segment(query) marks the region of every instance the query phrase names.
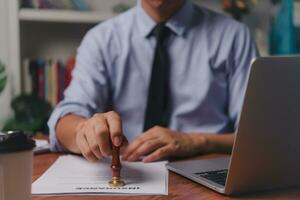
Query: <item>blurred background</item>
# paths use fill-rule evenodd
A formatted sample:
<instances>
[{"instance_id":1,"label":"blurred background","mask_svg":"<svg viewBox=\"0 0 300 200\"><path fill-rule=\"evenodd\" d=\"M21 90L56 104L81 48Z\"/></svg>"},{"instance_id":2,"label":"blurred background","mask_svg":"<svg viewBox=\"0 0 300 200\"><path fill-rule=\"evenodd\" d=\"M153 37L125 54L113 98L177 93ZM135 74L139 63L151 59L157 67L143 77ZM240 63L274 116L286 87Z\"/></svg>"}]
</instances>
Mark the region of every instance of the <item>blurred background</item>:
<instances>
[{"instance_id":1,"label":"blurred background","mask_svg":"<svg viewBox=\"0 0 300 200\"><path fill-rule=\"evenodd\" d=\"M0 0L0 103L1 107L0 114L0 128L5 130L14 129L22 129L33 133L40 132L47 133L46 122L53 108L63 97L63 92L71 80L71 72L74 66L76 50L84 34L91 28L97 24L129 9L135 5L136 0L10 0ZM300 50L300 43L298 39L300 23L300 0L193 0L198 4L232 17L248 25L251 31L262 56L297 54Z\"/></svg>"}]
</instances>

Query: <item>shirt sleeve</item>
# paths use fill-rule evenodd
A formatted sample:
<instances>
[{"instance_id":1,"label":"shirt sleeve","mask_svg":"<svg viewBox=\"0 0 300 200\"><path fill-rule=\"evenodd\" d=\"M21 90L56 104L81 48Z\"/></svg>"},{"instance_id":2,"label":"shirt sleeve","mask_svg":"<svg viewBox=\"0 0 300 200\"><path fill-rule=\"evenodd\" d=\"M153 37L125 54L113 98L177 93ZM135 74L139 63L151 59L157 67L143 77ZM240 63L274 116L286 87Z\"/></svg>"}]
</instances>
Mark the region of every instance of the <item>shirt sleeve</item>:
<instances>
[{"instance_id":1,"label":"shirt sleeve","mask_svg":"<svg viewBox=\"0 0 300 200\"><path fill-rule=\"evenodd\" d=\"M50 149L53 151L65 151L64 147L59 142L57 139L55 130L58 120L68 114L74 114L85 117L90 117L96 112L103 112L106 110L109 88L105 64L99 43L94 32L90 31L84 38L78 50L76 60L76 65L72 73L72 80L64 94L64 99L55 108L48 122L50 134Z\"/></svg>"},{"instance_id":2,"label":"shirt sleeve","mask_svg":"<svg viewBox=\"0 0 300 200\"><path fill-rule=\"evenodd\" d=\"M229 116L233 121L234 129L236 130L238 126L246 89L252 60L259 56L259 54L255 44L251 36L249 29L244 25L240 25L240 26L236 33L233 44L229 63L230 67L229 78L229 104L228 108Z\"/></svg>"}]
</instances>

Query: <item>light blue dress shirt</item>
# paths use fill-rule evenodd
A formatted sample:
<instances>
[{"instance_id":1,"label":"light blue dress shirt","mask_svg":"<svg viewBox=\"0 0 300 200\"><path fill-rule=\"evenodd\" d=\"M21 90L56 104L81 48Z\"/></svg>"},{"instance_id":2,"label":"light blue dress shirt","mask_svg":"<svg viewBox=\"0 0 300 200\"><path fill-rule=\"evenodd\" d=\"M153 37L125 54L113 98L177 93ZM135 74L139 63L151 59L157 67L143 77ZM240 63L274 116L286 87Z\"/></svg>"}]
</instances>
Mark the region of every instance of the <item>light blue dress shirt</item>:
<instances>
[{"instance_id":1,"label":"light blue dress shirt","mask_svg":"<svg viewBox=\"0 0 300 200\"><path fill-rule=\"evenodd\" d=\"M218 133L233 132L237 127L247 81L251 60L258 55L255 45L246 26L230 18L195 5L191 1L187 0L182 8L165 24L171 29L172 34L168 41L168 51L170 58L170 80L171 116L169 128L182 132L211 133ZM90 117L95 113L113 110L119 113L123 121L123 130L130 143L137 136L142 133L152 64L154 56L155 40L151 33L156 23L143 9L139 0L137 6L122 14L98 25L88 32L79 47L72 82L65 92L65 98L55 109L49 121L51 148L54 152L64 150L56 138L55 127L58 120L62 117L71 113L85 117Z\"/></svg>"}]
</instances>

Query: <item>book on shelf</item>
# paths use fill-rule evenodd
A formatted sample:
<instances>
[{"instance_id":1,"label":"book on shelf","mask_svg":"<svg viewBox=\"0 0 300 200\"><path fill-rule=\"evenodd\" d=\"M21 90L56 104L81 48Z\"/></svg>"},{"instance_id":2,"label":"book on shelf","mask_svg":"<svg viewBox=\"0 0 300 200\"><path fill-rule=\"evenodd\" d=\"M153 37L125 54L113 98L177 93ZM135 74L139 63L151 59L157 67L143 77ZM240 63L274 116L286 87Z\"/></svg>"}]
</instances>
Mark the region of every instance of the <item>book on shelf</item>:
<instances>
[{"instance_id":1,"label":"book on shelf","mask_svg":"<svg viewBox=\"0 0 300 200\"><path fill-rule=\"evenodd\" d=\"M58 9L73 10L86 11L90 11L91 9L88 3L84 0L20 0L20 8L24 8L43 9Z\"/></svg>"},{"instance_id":2,"label":"book on shelf","mask_svg":"<svg viewBox=\"0 0 300 200\"><path fill-rule=\"evenodd\" d=\"M73 69L75 65L75 57L70 57L66 62L66 64L58 60L48 60L39 58L35 59L24 59L22 69L22 92L26 94L30 94L35 95L45 100L50 103L53 107L63 99L63 93L66 88L69 84L72 78L71 74Z\"/></svg>"},{"instance_id":3,"label":"book on shelf","mask_svg":"<svg viewBox=\"0 0 300 200\"><path fill-rule=\"evenodd\" d=\"M23 83L21 89L24 93L28 94L31 93L32 89L32 83L30 68L30 59L24 59L23 63L23 67L21 69L22 78L21 82Z\"/></svg>"}]
</instances>

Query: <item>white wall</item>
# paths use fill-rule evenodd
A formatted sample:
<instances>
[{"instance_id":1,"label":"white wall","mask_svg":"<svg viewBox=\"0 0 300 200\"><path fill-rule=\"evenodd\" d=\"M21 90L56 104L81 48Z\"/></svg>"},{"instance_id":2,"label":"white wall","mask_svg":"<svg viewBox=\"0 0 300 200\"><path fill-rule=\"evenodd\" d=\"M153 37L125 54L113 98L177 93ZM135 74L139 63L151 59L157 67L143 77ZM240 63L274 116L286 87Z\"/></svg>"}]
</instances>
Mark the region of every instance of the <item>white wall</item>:
<instances>
[{"instance_id":1,"label":"white wall","mask_svg":"<svg viewBox=\"0 0 300 200\"><path fill-rule=\"evenodd\" d=\"M0 0L0 60L5 64L9 79L5 89L1 95L0 93L0 130L7 119L8 117L12 115L10 107L11 96L10 77L9 66L7 66L9 62L8 59L9 59L8 50L8 21L7 4L8 0Z\"/></svg>"}]
</instances>

